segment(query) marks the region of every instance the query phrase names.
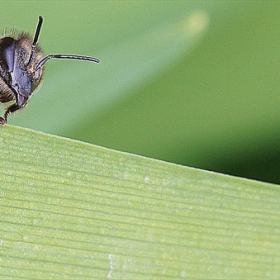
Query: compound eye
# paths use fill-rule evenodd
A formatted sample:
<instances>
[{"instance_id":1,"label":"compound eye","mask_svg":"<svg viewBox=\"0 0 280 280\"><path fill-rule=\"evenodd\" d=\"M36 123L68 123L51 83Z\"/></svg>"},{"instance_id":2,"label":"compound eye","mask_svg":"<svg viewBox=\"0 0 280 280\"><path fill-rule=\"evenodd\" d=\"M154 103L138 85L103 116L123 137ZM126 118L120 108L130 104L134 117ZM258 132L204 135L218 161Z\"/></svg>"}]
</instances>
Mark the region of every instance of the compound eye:
<instances>
[{"instance_id":1,"label":"compound eye","mask_svg":"<svg viewBox=\"0 0 280 280\"><path fill-rule=\"evenodd\" d=\"M15 52L16 46L15 41L13 38L9 37L4 37L6 38L2 38L0 44L2 51L2 55L1 60L5 63L3 64L7 67L7 71L9 72L12 72L14 68L15 56Z\"/></svg>"}]
</instances>

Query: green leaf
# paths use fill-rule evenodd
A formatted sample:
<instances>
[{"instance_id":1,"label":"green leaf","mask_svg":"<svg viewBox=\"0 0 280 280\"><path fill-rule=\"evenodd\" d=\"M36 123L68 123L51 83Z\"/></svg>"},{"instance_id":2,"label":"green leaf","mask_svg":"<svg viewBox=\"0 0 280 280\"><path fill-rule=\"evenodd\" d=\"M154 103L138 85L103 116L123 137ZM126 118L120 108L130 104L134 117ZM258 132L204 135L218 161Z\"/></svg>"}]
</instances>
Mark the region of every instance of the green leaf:
<instances>
[{"instance_id":1,"label":"green leaf","mask_svg":"<svg viewBox=\"0 0 280 280\"><path fill-rule=\"evenodd\" d=\"M267 279L280 277L280 217L280 191L279 186L207 172L133 155L122 153L76 141L9 126L0 129L1 168L0 181L0 278L48 279L52 278L61 279L176 279L180 278L197 279Z\"/></svg>"}]
</instances>

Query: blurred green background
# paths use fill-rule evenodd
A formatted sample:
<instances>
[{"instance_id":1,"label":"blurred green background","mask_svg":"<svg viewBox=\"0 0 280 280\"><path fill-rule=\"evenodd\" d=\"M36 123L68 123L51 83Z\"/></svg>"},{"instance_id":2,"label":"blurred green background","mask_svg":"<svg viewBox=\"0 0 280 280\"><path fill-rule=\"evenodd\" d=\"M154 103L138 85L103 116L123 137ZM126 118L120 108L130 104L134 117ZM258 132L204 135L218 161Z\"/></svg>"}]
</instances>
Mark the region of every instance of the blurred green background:
<instances>
[{"instance_id":1,"label":"blurred green background","mask_svg":"<svg viewBox=\"0 0 280 280\"><path fill-rule=\"evenodd\" d=\"M46 54L77 54L94 56L101 59L100 65L79 61L54 60L46 64L43 86L34 95L27 108L11 117L8 123L80 140L119 150L190 166L276 183L280 183L280 78L280 3L275 1L22 1L1 1L1 27L15 27L34 34L39 15L43 15L44 21L39 40Z\"/></svg>"}]
</instances>

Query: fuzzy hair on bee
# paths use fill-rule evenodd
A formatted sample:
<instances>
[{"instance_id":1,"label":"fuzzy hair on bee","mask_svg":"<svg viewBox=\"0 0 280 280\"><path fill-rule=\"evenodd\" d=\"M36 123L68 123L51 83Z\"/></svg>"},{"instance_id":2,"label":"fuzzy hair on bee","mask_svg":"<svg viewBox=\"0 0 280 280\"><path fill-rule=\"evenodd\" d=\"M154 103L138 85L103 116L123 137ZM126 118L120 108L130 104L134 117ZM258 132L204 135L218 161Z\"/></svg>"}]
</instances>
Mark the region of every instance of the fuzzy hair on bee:
<instances>
[{"instance_id":1,"label":"fuzzy hair on bee","mask_svg":"<svg viewBox=\"0 0 280 280\"><path fill-rule=\"evenodd\" d=\"M40 15L39 19L34 38L33 38L27 33L14 30L10 34L6 34L0 38L0 103L4 104L5 110L3 117L0 117L0 125L6 125L9 114L26 107L33 93L40 85L42 81L44 70L44 66L47 61L53 58L62 59L69 59L84 60L92 62L99 63L99 59L93 57L74 55L64 55L60 54L44 56L42 49L37 43L43 21L43 19Z\"/></svg>"}]
</instances>

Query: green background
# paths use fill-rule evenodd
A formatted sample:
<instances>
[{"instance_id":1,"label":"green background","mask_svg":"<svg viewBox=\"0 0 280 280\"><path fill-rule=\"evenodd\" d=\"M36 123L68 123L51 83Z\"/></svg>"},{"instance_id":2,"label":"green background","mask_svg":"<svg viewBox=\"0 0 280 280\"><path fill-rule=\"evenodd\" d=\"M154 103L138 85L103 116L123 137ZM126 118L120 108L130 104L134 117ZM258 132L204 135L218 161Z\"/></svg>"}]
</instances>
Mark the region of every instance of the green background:
<instances>
[{"instance_id":1,"label":"green background","mask_svg":"<svg viewBox=\"0 0 280 280\"><path fill-rule=\"evenodd\" d=\"M101 65L77 61L50 61L46 66L43 86L35 94L27 108L9 119L9 123L49 133L81 140L120 150L190 166L272 182L280 183L279 169L280 165L280 109L279 80L280 66L280 4L276 1L87 1L35 1L13 2L3 1L1 5L1 27L15 27L34 34L39 14L43 16L44 21L39 40L46 54L64 53L90 55L101 58Z\"/></svg>"}]
</instances>

